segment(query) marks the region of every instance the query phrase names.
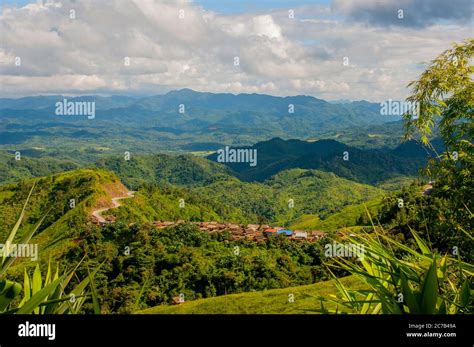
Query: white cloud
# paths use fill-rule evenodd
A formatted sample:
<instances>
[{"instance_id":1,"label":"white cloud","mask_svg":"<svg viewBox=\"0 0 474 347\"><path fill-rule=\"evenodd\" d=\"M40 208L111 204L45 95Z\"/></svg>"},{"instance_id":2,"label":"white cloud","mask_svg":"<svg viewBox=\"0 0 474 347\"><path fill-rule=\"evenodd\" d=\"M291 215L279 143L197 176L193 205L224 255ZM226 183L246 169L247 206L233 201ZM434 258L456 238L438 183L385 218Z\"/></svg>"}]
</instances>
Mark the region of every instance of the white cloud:
<instances>
[{"instance_id":1,"label":"white cloud","mask_svg":"<svg viewBox=\"0 0 474 347\"><path fill-rule=\"evenodd\" d=\"M418 63L432 59L454 41L459 41L473 35L470 27L456 22L439 23L421 28L412 25L392 27L370 26L365 22L349 21L327 6L309 6L294 8L295 19L288 18L288 10L222 16L185 1L121 0L94 1L51 1L44 5L31 4L22 8L5 8L0 18L0 95L12 97L35 94L58 93L138 93L155 94L183 87L212 92L256 92L280 95L307 94L329 99L357 99L378 100L404 97L408 92L405 87L420 71ZM354 11L353 5L343 8L340 13ZM14 66L15 57L21 57L21 66ZM241 66L234 66L234 57L239 57ZM349 66L343 66L343 57L349 57ZM70 9L75 11L76 19L70 19ZM126 57L130 58L130 66L123 64ZM364 0L367 7L372 3Z\"/></svg>"},{"instance_id":2,"label":"white cloud","mask_svg":"<svg viewBox=\"0 0 474 347\"><path fill-rule=\"evenodd\" d=\"M271 39L281 39L282 37L281 30L279 26L275 24L271 15L264 15L258 16L253 18L254 30L255 34L258 35L265 36Z\"/></svg>"}]
</instances>

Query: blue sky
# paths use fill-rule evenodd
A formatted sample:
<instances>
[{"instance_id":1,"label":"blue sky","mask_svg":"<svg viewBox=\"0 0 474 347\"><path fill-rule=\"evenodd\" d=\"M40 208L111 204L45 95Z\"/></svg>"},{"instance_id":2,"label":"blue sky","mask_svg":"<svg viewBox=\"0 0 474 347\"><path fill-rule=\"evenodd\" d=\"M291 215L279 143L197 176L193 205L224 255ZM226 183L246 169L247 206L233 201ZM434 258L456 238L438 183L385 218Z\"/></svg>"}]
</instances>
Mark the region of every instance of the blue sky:
<instances>
[{"instance_id":1,"label":"blue sky","mask_svg":"<svg viewBox=\"0 0 474 347\"><path fill-rule=\"evenodd\" d=\"M210 10L223 14L244 13L253 10L271 10L275 9L296 7L304 5L325 4L329 4L331 0L257 0L194 0L194 2L200 5L204 8ZM0 4L23 6L29 3L35 3L35 0L0 0Z\"/></svg>"},{"instance_id":2,"label":"blue sky","mask_svg":"<svg viewBox=\"0 0 474 347\"><path fill-rule=\"evenodd\" d=\"M25 5L29 3L35 2L37 1L27 0L1 0L0 2L3 6L3 4L8 5L16 5L21 6Z\"/></svg>"},{"instance_id":3,"label":"blue sky","mask_svg":"<svg viewBox=\"0 0 474 347\"><path fill-rule=\"evenodd\" d=\"M33 1L23 0L1 0L0 3L0 4L5 5L24 5L28 3L30 3Z\"/></svg>"}]
</instances>

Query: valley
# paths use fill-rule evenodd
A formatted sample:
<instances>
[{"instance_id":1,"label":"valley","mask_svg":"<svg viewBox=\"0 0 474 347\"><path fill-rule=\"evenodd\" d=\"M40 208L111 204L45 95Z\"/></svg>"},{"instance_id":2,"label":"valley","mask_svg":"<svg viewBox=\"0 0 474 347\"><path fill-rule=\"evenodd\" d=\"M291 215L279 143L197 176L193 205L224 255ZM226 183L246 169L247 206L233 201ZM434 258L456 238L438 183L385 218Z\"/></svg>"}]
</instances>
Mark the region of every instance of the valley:
<instances>
[{"instance_id":1,"label":"valley","mask_svg":"<svg viewBox=\"0 0 474 347\"><path fill-rule=\"evenodd\" d=\"M94 286L100 289L100 313L323 313L336 307L331 301L323 304L317 300L305 310L318 294L327 299L339 291L342 283L357 291L367 287L340 266L338 258L325 255L325 246L348 243L354 235L373 235L381 232L412 247L417 243L409 231L414 225L421 231L428 224L415 211L421 205L433 226L438 215L430 210L438 208L432 197L433 185L426 174L418 171L445 149L439 138L432 138L433 148L426 148L415 140L400 142L397 132L388 131L396 122L364 129L336 129L336 137L325 127L325 135L308 134L308 140L286 138L293 135L290 128L282 137L249 136L251 131L241 129L241 134L229 141L212 134L212 141L199 143L194 131L186 125L172 136L177 141L167 150L159 140L156 147L148 147L147 136L137 135L146 129L130 128L123 134L112 125L116 116L101 118L101 114L123 101L122 108L140 103L152 111L155 99L97 99L104 104L97 106L94 130L77 118L44 123L45 133L41 133L42 122L32 123L29 131L41 131L33 136L16 130L17 114L29 114L27 110L5 111L2 126L20 139L18 143L7 137L0 146L0 239L5 239L14 226L26 200L25 216L16 237L25 237L32 232L31 242L39 246L38 264L44 264L52 259L61 269L77 263L76 276L84 278L91 267L97 272ZM35 265L24 258L12 263L8 273L11 279L20 281L24 271ZM217 98L189 91L178 91L176 95L187 96L196 109L209 107L201 99ZM446 250L456 241L464 250L469 248L469 240L461 244L455 235L443 234L434 246ZM49 99L38 97L36 115L48 112L42 102ZM81 309L85 314L96 310L89 301ZM289 294L296 295L297 301L284 301ZM91 141L90 130L102 134ZM23 135L40 142L21 141ZM255 103L263 102L262 96L254 95ZM23 106L6 101L12 109ZM41 144L51 136L50 147ZM302 103L319 101L303 99L294 100ZM135 140L127 146L127 135ZM158 110L168 107L160 101ZM440 235L445 232L440 229L431 232ZM265 311L255 308L265 303ZM159 131L170 132L169 128L161 127ZM55 141L66 141L60 146L55 145ZM223 128L208 124L216 131ZM63 135L53 136L53 129ZM25 117L20 122L31 123Z\"/></svg>"},{"instance_id":2,"label":"valley","mask_svg":"<svg viewBox=\"0 0 474 347\"><path fill-rule=\"evenodd\" d=\"M474 39L472 35L472 0L306 0L224 1L193 0L2 0L0 12L0 347L31 345L133 345L157 340L164 334L180 341L187 337L195 344L224 344L216 332L224 331L235 342L272 345L286 337L295 345L307 344L308 336L339 345L472 345L472 314L474 310Z\"/></svg>"},{"instance_id":3,"label":"valley","mask_svg":"<svg viewBox=\"0 0 474 347\"><path fill-rule=\"evenodd\" d=\"M33 177L0 186L0 212L5 217L0 224L0 237L4 239L11 228L27 192L35 181L35 187L27 209L28 218L23 224L21 233L25 234L39 221L37 216L48 215L30 242L39 244L39 262L54 258L60 265L85 256L87 266L97 267L102 261L110 265L103 267L98 285L107 297L102 300L104 313L131 313L143 308L170 304L182 293L190 300L250 291L272 289L303 285L330 279L326 266L333 261L323 257L323 244L349 234L353 228L371 228L363 207L366 201L377 201L377 207L391 191L339 177L333 173L310 169L287 168L260 182L240 180L234 170L222 164L191 155L160 154L151 156L137 156L127 160L112 157L99 159L94 169L77 169L37 178ZM28 263L16 261L9 272L13 279L19 277ZM32 168L44 161L24 156L21 161L10 161L12 166L29 161ZM299 222L308 215L314 215L323 224ZM288 229L292 234L268 235L269 230ZM368 202L369 210L375 211ZM335 217L337 224L330 222ZM75 203L71 209L71 198Z\"/></svg>"}]
</instances>

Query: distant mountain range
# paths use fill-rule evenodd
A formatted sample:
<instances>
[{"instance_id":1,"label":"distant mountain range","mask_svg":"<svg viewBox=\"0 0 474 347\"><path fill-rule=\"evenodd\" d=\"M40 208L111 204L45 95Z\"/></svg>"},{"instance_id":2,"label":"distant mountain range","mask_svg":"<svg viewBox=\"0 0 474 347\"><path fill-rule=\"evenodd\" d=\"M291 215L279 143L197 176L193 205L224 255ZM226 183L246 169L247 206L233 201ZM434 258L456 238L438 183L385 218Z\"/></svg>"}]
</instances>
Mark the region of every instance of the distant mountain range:
<instances>
[{"instance_id":1,"label":"distant mountain range","mask_svg":"<svg viewBox=\"0 0 474 347\"><path fill-rule=\"evenodd\" d=\"M204 135L225 134L244 140L248 136L259 139L268 139L275 136L287 138L299 138L309 136L326 131L381 124L400 120L400 116L381 116L379 104L364 101L337 103L332 103L309 96L298 96L280 97L257 94L233 94L196 92L188 88L161 95L142 97L113 96L109 97L95 96L70 97L66 96L39 96L16 99L0 99L0 123L6 124L4 129L0 124L0 130L16 130L24 124L47 123L49 127L65 126L67 124L86 128L105 127L110 128L110 124L120 124L121 128L134 129L144 129L174 136L189 133ZM93 120L83 116L59 116L55 114L55 103L64 99L75 102L95 102L96 116Z\"/></svg>"}]
</instances>

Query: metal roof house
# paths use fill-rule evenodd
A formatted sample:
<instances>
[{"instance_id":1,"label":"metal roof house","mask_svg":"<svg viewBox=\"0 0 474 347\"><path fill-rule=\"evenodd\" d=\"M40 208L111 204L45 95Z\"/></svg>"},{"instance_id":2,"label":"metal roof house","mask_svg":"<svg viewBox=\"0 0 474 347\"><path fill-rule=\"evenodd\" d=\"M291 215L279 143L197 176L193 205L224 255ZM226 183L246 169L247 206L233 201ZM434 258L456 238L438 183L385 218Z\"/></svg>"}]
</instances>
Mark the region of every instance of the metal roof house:
<instances>
[{"instance_id":1,"label":"metal roof house","mask_svg":"<svg viewBox=\"0 0 474 347\"><path fill-rule=\"evenodd\" d=\"M277 229L271 228L269 228L264 230L263 234L268 237L272 235L276 235L277 233Z\"/></svg>"},{"instance_id":2,"label":"metal roof house","mask_svg":"<svg viewBox=\"0 0 474 347\"><path fill-rule=\"evenodd\" d=\"M298 239L307 239L308 235L309 234L305 231L295 231L294 233L294 237Z\"/></svg>"},{"instance_id":3,"label":"metal roof house","mask_svg":"<svg viewBox=\"0 0 474 347\"><path fill-rule=\"evenodd\" d=\"M277 231L277 229L271 228L267 228L269 229L265 229L264 232L267 233L276 233Z\"/></svg>"},{"instance_id":4,"label":"metal roof house","mask_svg":"<svg viewBox=\"0 0 474 347\"><path fill-rule=\"evenodd\" d=\"M278 234L283 234L287 236L289 236L293 235L293 231L292 230L280 229L282 230L278 230L277 233Z\"/></svg>"}]
</instances>

